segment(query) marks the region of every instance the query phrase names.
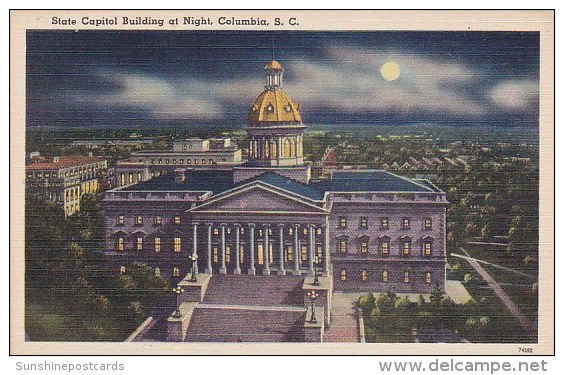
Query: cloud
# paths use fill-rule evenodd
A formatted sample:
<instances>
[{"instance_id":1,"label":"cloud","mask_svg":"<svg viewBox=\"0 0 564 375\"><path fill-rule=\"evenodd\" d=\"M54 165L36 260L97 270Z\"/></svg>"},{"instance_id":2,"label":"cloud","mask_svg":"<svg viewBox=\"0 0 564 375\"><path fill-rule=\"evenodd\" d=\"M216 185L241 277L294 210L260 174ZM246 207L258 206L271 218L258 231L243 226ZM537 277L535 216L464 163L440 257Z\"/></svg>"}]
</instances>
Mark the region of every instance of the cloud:
<instances>
[{"instance_id":1,"label":"cloud","mask_svg":"<svg viewBox=\"0 0 564 375\"><path fill-rule=\"evenodd\" d=\"M489 94L489 98L495 106L507 112L521 111L525 109L531 108L538 104L539 96L539 83L533 80L526 79L518 80L511 80L511 79L499 83L490 90Z\"/></svg>"},{"instance_id":2,"label":"cloud","mask_svg":"<svg viewBox=\"0 0 564 375\"><path fill-rule=\"evenodd\" d=\"M441 60L436 57L398 51L373 51L352 47L332 46L324 49L325 57L315 60L295 58L282 61L285 68L285 90L301 105L302 113L308 115L310 121L314 121L317 114L349 115L372 113L394 113L404 115L439 115L459 118L474 118L496 113L496 109L515 112L527 109L538 97L538 86L534 80L506 80L494 86L474 67L469 67L461 63ZM114 106L138 108L156 119L218 120L245 113L262 89L262 65L257 63L256 76L233 76L220 79L204 78L188 72L182 77L111 71L99 72L95 78L111 82L114 89L107 92L73 92L69 96L76 100L100 106L110 107ZM388 82L381 77L379 70L382 64L391 60L399 64L402 73L396 81Z\"/></svg>"}]
</instances>

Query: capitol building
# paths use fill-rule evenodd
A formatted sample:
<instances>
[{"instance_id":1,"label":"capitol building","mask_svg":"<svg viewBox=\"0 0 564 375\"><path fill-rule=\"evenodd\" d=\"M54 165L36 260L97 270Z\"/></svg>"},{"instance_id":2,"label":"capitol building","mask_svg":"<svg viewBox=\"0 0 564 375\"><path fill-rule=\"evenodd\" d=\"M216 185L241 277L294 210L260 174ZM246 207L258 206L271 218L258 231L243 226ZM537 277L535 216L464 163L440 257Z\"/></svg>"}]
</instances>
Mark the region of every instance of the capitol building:
<instances>
[{"instance_id":1,"label":"capitol building","mask_svg":"<svg viewBox=\"0 0 564 375\"><path fill-rule=\"evenodd\" d=\"M276 292L271 292L272 304L290 305L308 310L307 296L313 277L321 279L318 287L324 327L331 325L331 299L334 292L385 292L392 289L395 293L428 294L437 287L444 291L446 252L446 194L427 180L406 178L381 170L330 170L327 178L311 178L311 163L304 159L303 139L306 127L300 114L300 106L282 89L283 67L272 59L264 68L266 79L264 89L250 106L246 131L249 146L246 159L241 157L241 150L229 140L178 140L170 152L140 152L121 164L119 187L106 193L103 203L106 229L105 250L109 262L116 271L125 272L132 262L142 261L152 266L157 274L171 279L174 283L189 286L188 278L193 274L197 275L200 294L196 299L200 306L192 306L187 328L181 324L180 341L246 341L254 339L240 330L239 336L215 337L209 332L196 332L204 326L206 307L228 292L232 301L249 293L244 287L274 291L290 286L285 299L276 300ZM247 305L270 305L269 298L262 296L259 302L247 301ZM222 321L217 308L214 313L216 323ZM288 341L268 335L270 341Z\"/></svg>"}]
</instances>

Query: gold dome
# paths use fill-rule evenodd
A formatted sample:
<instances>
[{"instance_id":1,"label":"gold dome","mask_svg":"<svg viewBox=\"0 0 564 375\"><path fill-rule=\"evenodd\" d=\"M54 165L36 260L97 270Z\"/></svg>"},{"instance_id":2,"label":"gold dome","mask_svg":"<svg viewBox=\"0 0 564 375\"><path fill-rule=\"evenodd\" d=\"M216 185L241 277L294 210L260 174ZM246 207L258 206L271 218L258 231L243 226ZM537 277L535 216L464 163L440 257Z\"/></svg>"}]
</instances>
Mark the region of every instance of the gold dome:
<instances>
[{"instance_id":1,"label":"gold dome","mask_svg":"<svg viewBox=\"0 0 564 375\"><path fill-rule=\"evenodd\" d=\"M271 60L265 65L264 70L283 70L283 69L280 63L275 60Z\"/></svg>"},{"instance_id":2,"label":"gold dome","mask_svg":"<svg viewBox=\"0 0 564 375\"><path fill-rule=\"evenodd\" d=\"M301 123L301 117L299 113L299 107L286 93L281 90L267 90L264 91L257 97L252 106L249 115L249 123L274 122L280 122Z\"/></svg>"}]
</instances>

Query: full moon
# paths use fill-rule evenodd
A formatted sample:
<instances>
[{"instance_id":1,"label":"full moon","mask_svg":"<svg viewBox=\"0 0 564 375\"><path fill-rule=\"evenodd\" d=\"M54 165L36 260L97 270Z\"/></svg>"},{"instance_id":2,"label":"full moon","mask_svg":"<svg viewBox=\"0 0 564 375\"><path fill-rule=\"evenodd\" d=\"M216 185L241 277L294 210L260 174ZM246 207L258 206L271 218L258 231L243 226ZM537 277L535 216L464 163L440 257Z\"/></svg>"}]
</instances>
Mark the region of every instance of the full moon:
<instances>
[{"instance_id":1,"label":"full moon","mask_svg":"<svg viewBox=\"0 0 564 375\"><path fill-rule=\"evenodd\" d=\"M392 81L397 80L400 74L400 69L399 65L395 62L394 61L390 61L383 64L380 69L380 72L383 78L387 81Z\"/></svg>"}]
</instances>

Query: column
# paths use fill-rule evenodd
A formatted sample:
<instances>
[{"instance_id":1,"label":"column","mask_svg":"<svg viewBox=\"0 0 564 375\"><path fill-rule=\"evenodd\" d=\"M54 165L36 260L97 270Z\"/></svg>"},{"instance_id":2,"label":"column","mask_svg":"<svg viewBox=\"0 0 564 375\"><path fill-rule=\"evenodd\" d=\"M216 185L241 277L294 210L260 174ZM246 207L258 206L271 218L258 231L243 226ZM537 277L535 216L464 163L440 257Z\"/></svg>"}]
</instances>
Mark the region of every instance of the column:
<instances>
[{"instance_id":1,"label":"column","mask_svg":"<svg viewBox=\"0 0 564 375\"><path fill-rule=\"evenodd\" d=\"M326 223L323 226L323 232L324 238L323 243L324 265L325 271L328 277L330 270L330 258L329 260L330 255L329 234L329 227Z\"/></svg>"},{"instance_id":2,"label":"column","mask_svg":"<svg viewBox=\"0 0 564 375\"><path fill-rule=\"evenodd\" d=\"M294 227L294 267L293 274L296 275L300 275L299 260L300 260L301 252L299 248L299 225L295 224Z\"/></svg>"},{"instance_id":3,"label":"column","mask_svg":"<svg viewBox=\"0 0 564 375\"><path fill-rule=\"evenodd\" d=\"M212 264L212 225L211 223L207 223L208 240L207 247L207 266L205 271L206 273L211 275L213 273Z\"/></svg>"},{"instance_id":4,"label":"column","mask_svg":"<svg viewBox=\"0 0 564 375\"><path fill-rule=\"evenodd\" d=\"M278 157L279 161L284 155L283 154L283 148L282 139L280 136L278 139Z\"/></svg>"},{"instance_id":5,"label":"column","mask_svg":"<svg viewBox=\"0 0 564 375\"><path fill-rule=\"evenodd\" d=\"M263 229L264 233L263 255L264 266L263 269L263 275L270 275L269 260L269 225L265 224Z\"/></svg>"},{"instance_id":6,"label":"column","mask_svg":"<svg viewBox=\"0 0 564 375\"><path fill-rule=\"evenodd\" d=\"M240 224L235 224L235 256L236 265L234 270L234 274L241 274L240 261Z\"/></svg>"},{"instance_id":7,"label":"column","mask_svg":"<svg viewBox=\"0 0 564 375\"><path fill-rule=\"evenodd\" d=\"M280 224L278 225L279 229L279 267L278 274L281 275L285 275L286 273L285 269L284 268L284 241L283 237L284 231L284 224Z\"/></svg>"},{"instance_id":8,"label":"column","mask_svg":"<svg viewBox=\"0 0 564 375\"><path fill-rule=\"evenodd\" d=\"M248 274L251 275L255 275L256 273L255 265L254 248L254 234L255 224L251 223L250 225L249 223L249 251L250 267L248 270Z\"/></svg>"},{"instance_id":9,"label":"column","mask_svg":"<svg viewBox=\"0 0 564 375\"><path fill-rule=\"evenodd\" d=\"M313 277L314 272L314 268L315 246L315 228L313 225L309 225L309 255L308 259L309 263L309 270L308 274Z\"/></svg>"},{"instance_id":10,"label":"column","mask_svg":"<svg viewBox=\"0 0 564 375\"><path fill-rule=\"evenodd\" d=\"M225 252L226 245L225 238L225 228L226 224L222 224L220 225L221 229L221 266L219 270L220 275L221 274L226 274Z\"/></svg>"},{"instance_id":11,"label":"column","mask_svg":"<svg viewBox=\"0 0 564 375\"><path fill-rule=\"evenodd\" d=\"M193 247L192 256L196 255L197 257L197 231L198 223L193 223ZM194 273L197 274L198 274L198 262L196 261L194 265Z\"/></svg>"}]
</instances>

